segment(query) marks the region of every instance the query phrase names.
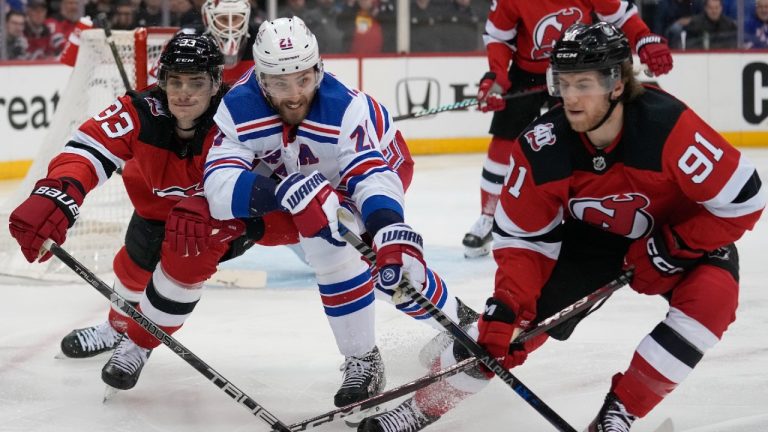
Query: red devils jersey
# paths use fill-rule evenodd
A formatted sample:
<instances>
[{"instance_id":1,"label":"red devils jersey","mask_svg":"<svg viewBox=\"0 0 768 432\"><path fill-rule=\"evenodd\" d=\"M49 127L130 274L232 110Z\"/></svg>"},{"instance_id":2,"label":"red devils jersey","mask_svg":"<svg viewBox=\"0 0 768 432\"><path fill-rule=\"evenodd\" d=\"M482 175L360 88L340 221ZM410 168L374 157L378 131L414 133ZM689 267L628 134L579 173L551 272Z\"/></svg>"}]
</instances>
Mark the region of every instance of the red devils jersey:
<instances>
[{"instance_id":1,"label":"red devils jersey","mask_svg":"<svg viewBox=\"0 0 768 432\"><path fill-rule=\"evenodd\" d=\"M532 73L543 74L546 70L550 53L555 43L569 26L578 22L588 24L593 22L593 12L599 20L608 22L621 28L634 47L636 40L651 32L637 13L637 9L631 1L621 0L493 0L485 28L484 41L487 49L491 71L506 74L511 59L522 69Z\"/></svg>"},{"instance_id":2,"label":"red devils jersey","mask_svg":"<svg viewBox=\"0 0 768 432\"><path fill-rule=\"evenodd\" d=\"M123 180L130 199L137 213L143 218L164 221L171 208L180 200L188 196L202 195L202 167L213 137L204 141L205 135L211 135L210 127L188 142L181 142L175 137L173 121L160 102L160 92L151 87L143 93L130 93L117 99L111 106L82 124L62 151L49 165L49 177L71 177L79 180L88 191L105 182L118 167L123 168Z\"/></svg>"},{"instance_id":3,"label":"red devils jersey","mask_svg":"<svg viewBox=\"0 0 768 432\"><path fill-rule=\"evenodd\" d=\"M510 168L495 216L494 255L498 265L495 289L508 291L519 301L523 310L534 311L539 292L550 274L560 250L559 228L565 219L576 219L620 236L636 239L646 236L665 225L670 225L688 248L708 252L735 241L756 223L767 201L755 167L715 131L679 100L656 88L646 87L645 93L624 107L624 129L611 145L602 150L596 150L585 134L572 131L561 106L556 107L536 120L523 131L513 146Z\"/></svg>"}]
</instances>

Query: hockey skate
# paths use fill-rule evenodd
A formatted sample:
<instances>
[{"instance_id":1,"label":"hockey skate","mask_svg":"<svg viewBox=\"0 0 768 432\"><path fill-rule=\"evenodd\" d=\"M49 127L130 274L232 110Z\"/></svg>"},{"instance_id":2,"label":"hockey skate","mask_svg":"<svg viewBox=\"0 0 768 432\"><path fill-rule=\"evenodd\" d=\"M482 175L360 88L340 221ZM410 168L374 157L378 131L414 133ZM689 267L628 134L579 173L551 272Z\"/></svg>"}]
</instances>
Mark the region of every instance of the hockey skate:
<instances>
[{"instance_id":1,"label":"hockey skate","mask_svg":"<svg viewBox=\"0 0 768 432\"><path fill-rule=\"evenodd\" d=\"M343 379L341 387L334 396L334 404L338 407L342 407L354 403L372 396L379 393L385 387L384 367L380 353L376 346L371 351L359 357L350 356L346 358L344 363L340 368L343 372Z\"/></svg>"},{"instance_id":2,"label":"hockey skate","mask_svg":"<svg viewBox=\"0 0 768 432\"><path fill-rule=\"evenodd\" d=\"M107 320L104 323L90 327L73 330L61 340L61 349L63 356L58 356L61 358L85 358L92 357L107 351L113 350L120 338L121 334L112 328Z\"/></svg>"},{"instance_id":3,"label":"hockey skate","mask_svg":"<svg viewBox=\"0 0 768 432\"><path fill-rule=\"evenodd\" d=\"M102 379L104 383L116 390L128 390L134 387L144 366L145 365L152 350L142 348L137 345L128 337L125 334L120 340L114 352L109 360L102 369ZM104 400L111 396L109 388Z\"/></svg>"},{"instance_id":4,"label":"hockey skate","mask_svg":"<svg viewBox=\"0 0 768 432\"><path fill-rule=\"evenodd\" d=\"M438 420L439 416L430 416L420 411L413 398L409 398L393 409L382 414L363 420L358 427L357 432L415 432L419 431Z\"/></svg>"},{"instance_id":5,"label":"hockey skate","mask_svg":"<svg viewBox=\"0 0 768 432\"><path fill-rule=\"evenodd\" d=\"M466 258L478 258L489 254L491 249L492 237L492 231L494 220L492 215L482 214L465 235L462 242L465 248L464 254Z\"/></svg>"},{"instance_id":6,"label":"hockey skate","mask_svg":"<svg viewBox=\"0 0 768 432\"><path fill-rule=\"evenodd\" d=\"M636 419L636 417L628 413L624 405L614 393L610 392L606 397L603 405L594 421L588 427L587 432L629 432L632 424Z\"/></svg>"},{"instance_id":7,"label":"hockey skate","mask_svg":"<svg viewBox=\"0 0 768 432\"><path fill-rule=\"evenodd\" d=\"M418 355L419 362L424 367L429 368L437 357L447 348L454 339L452 335L447 331L441 331L422 347ZM459 321L459 326L466 330L469 326L478 321L479 317L478 313L457 298L457 313Z\"/></svg>"}]
</instances>

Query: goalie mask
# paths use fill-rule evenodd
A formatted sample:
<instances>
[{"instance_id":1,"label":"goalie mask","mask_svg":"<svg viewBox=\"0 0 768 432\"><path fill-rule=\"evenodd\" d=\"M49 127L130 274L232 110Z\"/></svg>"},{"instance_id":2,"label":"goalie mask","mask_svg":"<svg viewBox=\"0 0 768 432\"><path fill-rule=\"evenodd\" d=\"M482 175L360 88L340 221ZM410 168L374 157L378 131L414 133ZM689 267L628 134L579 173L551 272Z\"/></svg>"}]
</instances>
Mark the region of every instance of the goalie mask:
<instances>
[{"instance_id":1,"label":"goalie mask","mask_svg":"<svg viewBox=\"0 0 768 432\"><path fill-rule=\"evenodd\" d=\"M316 38L301 19L297 17L291 18L281 18L271 21L265 21L260 27L253 48L253 55L255 63L255 70L258 82L265 94L277 97L285 97L288 89L270 86L269 76L292 74L314 68L313 82L304 83L297 90L303 92L312 91L319 87L323 76L323 67Z\"/></svg>"},{"instance_id":2,"label":"goalie mask","mask_svg":"<svg viewBox=\"0 0 768 432\"><path fill-rule=\"evenodd\" d=\"M624 62L632 61L631 49L627 38L621 31L611 24L603 22L599 22L591 25L577 23L568 28L555 45L550 57L550 65L547 71L547 83L549 94L555 97L562 97L566 90L577 92L581 95L610 93L621 78L621 67ZM575 73L589 71L598 71L600 76L600 85L590 85L576 86L572 89L562 83L559 78L562 73Z\"/></svg>"},{"instance_id":3,"label":"goalie mask","mask_svg":"<svg viewBox=\"0 0 768 432\"><path fill-rule=\"evenodd\" d=\"M209 74L214 85L220 84L222 79L223 61L223 56L213 39L208 35L177 33L168 43L160 56L158 74L158 86L165 91L169 72L186 73L197 73L204 72Z\"/></svg>"},{"instance_id":4,"label":"goalie mask","mask_svg":"<svg viewBox=\"0 0 768 432\"><path fill-rule=\"evenodd\" d=\"M238 63L240 56L240 51L247 42L249 35L248 31L251 9L248 0L206 0L201 9L203 20L206 30L215 40L224 56L225 67L232 67Z\"/></svg>"}]
</instances>

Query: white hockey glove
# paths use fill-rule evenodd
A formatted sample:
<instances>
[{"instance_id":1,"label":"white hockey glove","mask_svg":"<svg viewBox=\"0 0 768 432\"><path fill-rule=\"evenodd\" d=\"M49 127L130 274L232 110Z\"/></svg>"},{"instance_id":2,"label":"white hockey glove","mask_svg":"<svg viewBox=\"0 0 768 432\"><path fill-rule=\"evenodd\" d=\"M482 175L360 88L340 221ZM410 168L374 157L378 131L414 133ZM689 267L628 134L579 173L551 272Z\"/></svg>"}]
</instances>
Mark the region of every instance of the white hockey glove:
<instances>
[{"instance_id":1,"label":"white hockey glove","mask_svg":"<svg viewBox=\"0 0 768 432\"><path fill-rule=\"evenodd\" d=\"M298 173L291 174L278 185L275 194L280 206L291 213L295 224L300 234L306 238L319 236L335 246L341 247L346 244L338 231L337 211L340 206L339 194L331 186L327 179L320 173L316 171L308 176Z\"/></svg>"},{"instance_id":2,"label":"white hockey glove","mask_svg":"<svg viewBox=\"0 0 768 432\"><path fill-rule=\"evenodd\" d=\"M423 256L423 241L421 235L413 231L411 227L403 223L397 223L385 227L379 230L374 237L373 246L377 253L376 265L379 275L379 283L382 289L393 297L393 301L397 304L406 302L411 299L397 289L404 275L405 275L415 289L422 290L426 281L426 268Z\"/></svg>"}]
</instances>

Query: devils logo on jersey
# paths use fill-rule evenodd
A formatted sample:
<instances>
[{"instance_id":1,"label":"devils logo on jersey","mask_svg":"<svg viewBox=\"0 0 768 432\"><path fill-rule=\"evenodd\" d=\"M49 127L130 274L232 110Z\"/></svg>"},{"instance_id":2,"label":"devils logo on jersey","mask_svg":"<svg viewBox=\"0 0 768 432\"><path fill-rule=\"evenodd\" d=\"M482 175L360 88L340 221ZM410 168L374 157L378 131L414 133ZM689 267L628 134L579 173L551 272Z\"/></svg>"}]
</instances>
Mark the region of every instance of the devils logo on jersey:
<instances>
[{"instance_id":1,"label":"devils logo on jersey","mask_svg":"<svg viewBox=\"0 0 768 432\"><path fill-rule=\"evenodd\" d=\"M146 97L144 98L148 105L152 114L156 117L160 116L164 116L169 117L165 111L161 102L157 98L151 97Z\"/></svg>"},{"instance_id":2,"label":"devils logo on jersey","mask_svg":"<svg viewBox=\"0 0 768 432\"><path fill-rule=\"evenodd\" d=\"M544 124L538 124L531 130L525 133L525 137L533 151L539 151L544 145L553 145L556 141L556 137L552 131L554 126L553 123L548 123Z\"/></svg>"},{"instance_id":3,"label":"devils logo on jersey","mask_svg":"<svg viewBox=\"0 0 768 432\"><path fill-rule=\"evenodd\" d=\"M633 239L641 238L652 230L654 223L653 218L644 209L648 207L650 200L645 196L638 193L629 193L627 194L612 195L602 198L575 198L570 200L569 207L571 214L577 219L616 234Z\"/></svg>"},{"instance_id":4,"label":"devils logo on jersey","mask_svg":"<svg viewBox=\"0 0 768 432\"><path fill-rule=\"evenodd\" d=\"M571 7L562 9L554 13L545 16L535 25L532 37L533 46L531 54L531 58L535 60L548 58L556 42L567 28L576 23L582 21L582 11L575 7Z\"/></svg>"},{"instance_id":5,"label":"devils logo on jersey","mask_svg":"<svg viewBox=\"0 0 768 432\"><path fill-rule=\"evenodd\" d=\"M154 194L160 197L175 196L182 197L203 196L203 192L202 187L199 183L193 185L185 188L180 186L171 186L163 189L153 188L153 194Z\"/></svg>"}]
</instances>

